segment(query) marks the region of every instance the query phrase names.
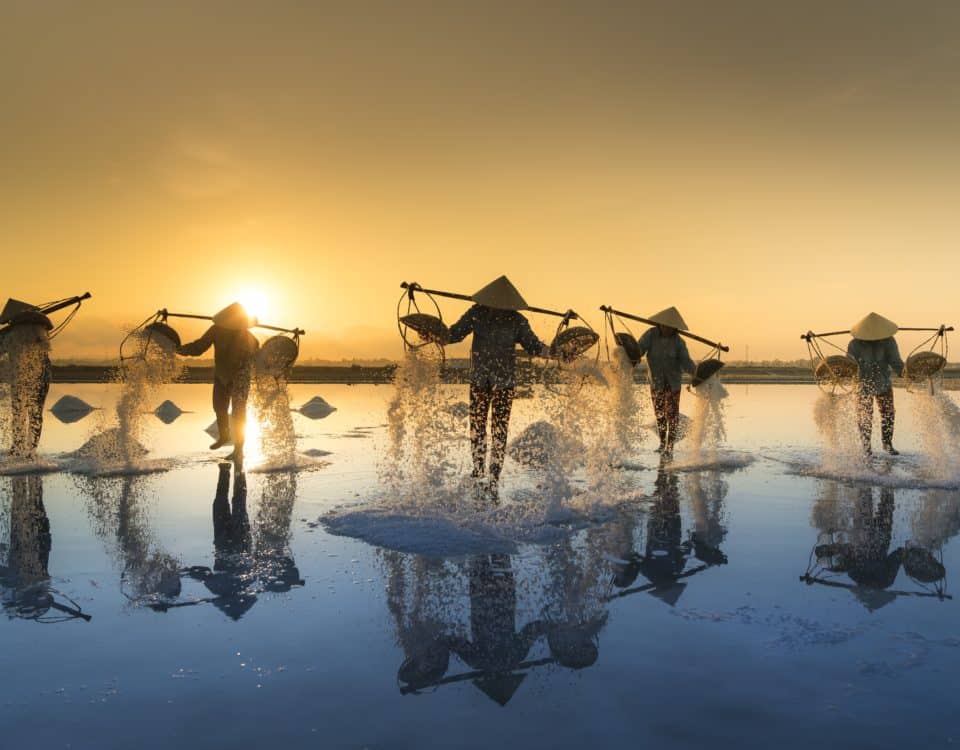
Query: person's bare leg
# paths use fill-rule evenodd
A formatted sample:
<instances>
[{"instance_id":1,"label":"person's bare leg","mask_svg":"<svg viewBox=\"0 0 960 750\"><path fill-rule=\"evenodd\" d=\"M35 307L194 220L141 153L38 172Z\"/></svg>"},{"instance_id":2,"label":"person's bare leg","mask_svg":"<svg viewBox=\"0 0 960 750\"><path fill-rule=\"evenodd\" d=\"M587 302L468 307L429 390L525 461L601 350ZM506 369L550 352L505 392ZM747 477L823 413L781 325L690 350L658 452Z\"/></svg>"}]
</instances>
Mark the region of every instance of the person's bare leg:
<instances>
[{"instance_id":1,"label":"person's bare leg","mask_svg":"<svg viewBox=\"0 0 960 750\"><path fill-rule=\"evenodd\" d=\"M210 444L210 449L214 450L219 448L226 444L230 441L230 418L229 414L230 400L229 388L215 377L213 387L213 395L212 402L216 417L218 432L218 436L214 443Z\"/></svg>"}]
</instances>

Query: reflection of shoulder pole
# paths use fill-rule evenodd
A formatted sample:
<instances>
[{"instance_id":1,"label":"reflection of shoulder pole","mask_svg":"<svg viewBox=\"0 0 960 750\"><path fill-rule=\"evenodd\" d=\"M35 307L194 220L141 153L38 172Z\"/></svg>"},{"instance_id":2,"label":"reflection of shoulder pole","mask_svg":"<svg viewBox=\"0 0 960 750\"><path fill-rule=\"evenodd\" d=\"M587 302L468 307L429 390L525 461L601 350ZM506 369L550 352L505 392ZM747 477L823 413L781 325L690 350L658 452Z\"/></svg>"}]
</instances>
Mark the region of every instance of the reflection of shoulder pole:
<instances>
[{"instance_id":1,"label":"reflection of shoulder pole","mask_svg":"<svg viewBox=\"0 0 960 750\"><path fill-rule=\"evenodd\" d=\"M808 574L804 574L799 577L800 581L809 584L818 584L830 587L839 588L853 591L858 589L877 590L855 584L851 584L840 581L835 581ZM888 593L897 596L908 596L944 599L952 600L954 596L944 593L937 593L913 591L881 589L884 593Z\"/></svg>"},{"instance_id":2,"label":"reflection of shoulder pole","mask_svg":"<svg viewBox=\"0 0 960 750\"><path fill-rule=\"evenodd\" d=\"M653 321L632 314L617 310L609 306L602 305L599 310L615 315L652 326L660 325ZM729 352L729 347L691 333L687 331L677 330L677 333L681 336L694 340L725 352Z\"/></svg>"},{"instance_id":3,"label":"reflection of shoulder pole","mask_svg":"<svg viewBox=\"0 0 960 750\"><path fill-rule=\"evenodd\" d=\"M400 688L400 693L404 695L417 692L428 687L436 687L481 678L490 674L489 671L478 670L447 677L417 687L409 686L404 686ZM537 660L522 662L516 665L513 669L509 670L511 673L521 670L525 670L557 662L554 658L547 657Z\"/></svg>"}]
</instances>

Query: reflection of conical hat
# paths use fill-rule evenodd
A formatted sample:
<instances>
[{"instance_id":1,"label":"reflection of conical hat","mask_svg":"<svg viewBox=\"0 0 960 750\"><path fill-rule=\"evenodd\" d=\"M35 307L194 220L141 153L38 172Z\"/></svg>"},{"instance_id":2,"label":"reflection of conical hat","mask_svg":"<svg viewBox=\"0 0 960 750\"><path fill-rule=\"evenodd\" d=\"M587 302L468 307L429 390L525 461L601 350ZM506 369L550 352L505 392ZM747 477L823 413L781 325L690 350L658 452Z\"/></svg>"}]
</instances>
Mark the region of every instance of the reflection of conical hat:
<instances>
[{"instance_id":1,"label":"reflection of conical hat","mask_svg":"<svg viewBox=\"0 0 960 750\"><path fill-rule=\"evenodd\" d=\"M216 325L226 328L236 330L245 330L256 325L257 321L255 317L250 315L239 302L234 302L229 305L217 313L213 317L213 321Z\"/></svg>"},{"instance_id":2,"label":"reflection of conical hat","mask_svg":"<svg viewBox=\"0 0 960 750\"><path fill-rule=\"evenodd\" d=\"M0 314L0 323L7 323L17 315L23 312L38 310L35 306L25 302L11 298L9 298Z\"/></svg>"},{"instance_id":3,"label":"reflection of conical hat","mask_svg":"<svg viewBox=\"0 0 960 750\"><path fill-rule=\"evenodd\" d=\"M513 696L526 676L522 673L508 673L504 674L483 675L474 679L472 683L499 705L505 706Z\"/></svg>"},{"instance_id":4,"label":"reflection of conical hat","mask_svg":"<svg viewBox=\"0 0 960 750\"><path fill-rule=\"evenodd\" d=\"M672 306L650 316L649 320L654 323L679 330L688 330L688 327L678 310Z\"/></svg>"},{"instance_id":5,"label":"reflection of conical hat","mask_svg":"<svg viewBox=\"0 0 960 750\"><path fill-rule=\"evenodd\" d=\"M472 297L473 301L490 308L515 311L527 309L528 305L519 292L506 276L501 276L478 291Z\"/></svg>"},{"instance_id":6,"label":"reflection of conical hat","mask_svg":"<svg viewBox=\"0 0 960 750\"><path fill-rule=\"evenodd\" d=\"M872 312L850 327L853 337L862 340L873 341L889 338L898 332L898 325L876 313Z\"/></svg>"}]
</instances>

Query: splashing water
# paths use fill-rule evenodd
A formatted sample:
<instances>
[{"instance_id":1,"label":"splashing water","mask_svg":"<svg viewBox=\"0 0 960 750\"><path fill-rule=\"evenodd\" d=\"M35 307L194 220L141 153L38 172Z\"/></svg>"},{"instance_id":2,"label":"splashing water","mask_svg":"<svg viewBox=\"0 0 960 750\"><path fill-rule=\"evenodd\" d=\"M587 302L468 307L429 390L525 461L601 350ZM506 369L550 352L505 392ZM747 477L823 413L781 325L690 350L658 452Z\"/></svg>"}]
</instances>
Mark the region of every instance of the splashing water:
<instances>
[{"instance_id":1,"label":"splashing water","mask_svg":"<svg viewBox=\"0 0 960 750\"><path fill-rule=\"evenodd\" d=\"M814 419L824 445L822 456L823 468L828 471L836 471L847 468L851 462L858 460L862 451L857 423L856 400L856 393L832 393L821 392L814 405Z\"/></svg>"},{"instance_id":2,"label":"splashing water","mask_svg":"<svg viewBox=\"0 0 960 750\"><path fill-rule=\"evenodd\" d=\"M286 378L259 373L254 378L253 404L259 426L260 448L265 464L271 467L293 467L296 463L296 437Z\"/></svg>"},{"instance_id":3,"label":"splashing water","mask_svg":"<svg viewBox=\"0 0 960 750\"><path fill-rule=\"evenodd\" d=\"M696 396L695 409L687 439L689 450L698 457L714 458L726 437L723 401L730 395L716 375L692 390Z\"/></svg>"},{"instance_id":4,"label":"splashing water","mask_svg":"<svg viewBox=\"0 0 960 750\"><path fill-rule=\"evenodd\" d=\"M115 428L103 422L99 425L99 434L94 435L77 454L99 467L135 469L146 450L144 446L146 418L152 413L149 406L162 385L172 382L181 374L183 366L176 356L174 343L165 337L138 332L130 340L138 347L139 355L123 360L114 377L120 385L120 394L115 413Z\"/></svg>"},{"instance_id":5,"label":"splashing water","mask_svg":"<svg viewBox=\"0 0 960 750\"><path fill-rule=\"evenodd\" d=\"M455 468L452 464L451 449L457 435L462 433L455 424L455 417L449 412L452 403L450 390L440 382L440 362L421 351L413 350L408 352L396 371L394 383L395 393L387 408L389 447L381 470L384 482L396 494L427 492L451 486Z\"/></svg>"},{"instance_id":6,"label":"splashing water","mask_svg":"<svg viewBox=\"0 0 960 750\"><path fill-rule=\"evenodd\" d=\"M935 480L950 480L960 477L960 458L955 447L960 439L960 408L939 385L929 389L925 389L907 394L912 407L926 459L927 468Z\"/></svg>"}]
</instances>

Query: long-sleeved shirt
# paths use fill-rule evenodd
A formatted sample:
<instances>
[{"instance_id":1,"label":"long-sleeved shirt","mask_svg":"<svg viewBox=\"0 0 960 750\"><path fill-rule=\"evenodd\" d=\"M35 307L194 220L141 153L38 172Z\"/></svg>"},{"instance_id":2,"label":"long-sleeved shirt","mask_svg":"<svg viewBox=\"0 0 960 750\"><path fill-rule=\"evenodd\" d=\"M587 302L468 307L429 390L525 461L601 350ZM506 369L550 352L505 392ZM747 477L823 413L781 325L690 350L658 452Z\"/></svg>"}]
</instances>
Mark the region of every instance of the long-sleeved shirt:
<instances>
[{"instance_id":1,"label":"long-sleeved shirt","mask_svg":"<svg viewBox=\"0 0 960 750\"><path fill-rule=\"evenodd\" d=\"M476 386L499 388L513 388L516 384L516 358L515 347L518 343L531 355L540 355L545 346L533 332L526 318L518 312L498 310L480 305L473 305L449 330L448 343L458 343L472 332L473 336L471 351L471 383Z\"/></svg>"},{"instance_id":2,"label":"long-sleeved shirt","mask_svg":"<svg viewBox=\"0 0 960 750\"><path fill-rule=\"evenodd\" d=\"M693 373L695 368L683 338L675 333L665 337L656 326L647 330L638 341L640 356L646 355L652 388L656 390L668 389L675 392L680 390L682 372Z\"/></svg>"},{"instance_id":3,"label":"long-sleeved shirt","mask_svg":"<svg viewBox=\"0 0 960 750\"><path fill-rule=\"evenodd\" d=\"M876 341L868 341L854 338L849 342L847 350L848 354L856 360L860 369L859 376L861 388L866 389L875 394L889 392L892 388L891 373L899 375L904 367L896 340L892 337Z\"/></svg>"},{"instance_id":4,"label":"long-sleeved shirt","mask_svg":"<svg viewBox=\"0 0 960 750\"><path fill-rule=\"evenodd\" d=\"M247 330L235 330L213 325L198 340L179 346L177 353L187 356L200 356L212 346L214 347L215 377L226 385L230 385L242 368L254 358L259 347L256 337Z\"/></svg>"}]
</instances>

